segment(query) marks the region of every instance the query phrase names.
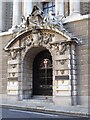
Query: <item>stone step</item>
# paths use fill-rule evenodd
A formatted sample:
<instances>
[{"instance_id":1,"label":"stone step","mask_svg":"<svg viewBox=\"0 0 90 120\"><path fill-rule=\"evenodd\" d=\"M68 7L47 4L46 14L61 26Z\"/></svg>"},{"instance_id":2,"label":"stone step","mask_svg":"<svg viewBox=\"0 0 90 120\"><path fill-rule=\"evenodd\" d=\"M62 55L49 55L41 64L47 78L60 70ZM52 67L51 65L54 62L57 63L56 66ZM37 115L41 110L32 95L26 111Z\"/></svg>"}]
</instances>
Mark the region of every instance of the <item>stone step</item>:
<instances>
[{"instance_id":1,"label":"stone step","mask_svg":"<svg viewBox=\"0 0 90 120\"><path fill-rule=\"evenodd\" d=\"M29 102L29 105L40 106L49 105L47 104L53 105L53 101L51 100L46 100L42 99L44 100L36 99L31 99L27 100L23 100L27 102L27 105Z\"/></svg>"},{"instance_id":2,"label":"stone step","mask_svg":"<svg viewBox=\"0 0 90 120\"><path fill-rule=\"evenodd\" d=\"M28 101L29 103L33 103L34 105L34 103L39 105L40 104L44 104L51 103L52 104L53 103L52 96L35 96L37 95L34 96L30 99Z\"/></svg>"},{"instance_id":3,"label":"stone step","mask_svg":"<svg viewBox=\"0 0 90 120\"><path fill-rule=\"evenodd\" d=\"M32 99L41 100L52 100L52 96L40 96L36 95L32 97Z\"/></svg>"}]
</instances>

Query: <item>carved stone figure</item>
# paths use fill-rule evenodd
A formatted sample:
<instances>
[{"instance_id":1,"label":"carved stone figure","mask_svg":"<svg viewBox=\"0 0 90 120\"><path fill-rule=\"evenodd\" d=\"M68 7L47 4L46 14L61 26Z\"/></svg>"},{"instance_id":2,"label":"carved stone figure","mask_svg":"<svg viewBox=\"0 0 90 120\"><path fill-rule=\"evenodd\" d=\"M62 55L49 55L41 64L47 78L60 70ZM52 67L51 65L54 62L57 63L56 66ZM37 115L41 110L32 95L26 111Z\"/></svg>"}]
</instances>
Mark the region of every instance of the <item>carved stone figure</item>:
<instances>
[{"instance_id":1,"label":"carved stone figure","mask_svg":"<svg viewBox=\"0 0 90 120\"><path fill-rule=\"evenodd\" d=\"M53 25L56 20L56 18L52 15L52 11L50 11L47 16L44 17L43 22L44 22L46 26L50 26L53 27Z\"/></svg>"},{"instance_id":2,"label":"carved stone figure","mask_svg":"<svg viewBox=\"0 0 90 120\"><path fill-rule=\"evenodd\" d=\"M52 35L48 33L44 33L43 36L43 42L46 44L50 42L52 42Z\"/></svg>"},{"instance_id":3,"label":"carved stone figure","mask_svg":"<svg viewBox=\"0 0 90 120\"><path fill-rule=\"evenodd\" d=\"M59 52L60 54L64 54L65 50L66 52L67 46L64 42L63 44L61 44L59 48Z\"/></svg>"},{"instance_id":4,"label":"carved stone figure","mask_svg":"<svg viewBox=\"0 0 90 120\"><path fill-rule=\"evenodd\" d=\"M38 37L39 45L43 40L43 33L42 32L38 32Z\"/></svg>"},{"instance_id":5,"label":"carved stone figure","mask_svg":"<svg viewBox=\"0 0 90 120\"><path fill-rule=\"evenodd\" d=\"M29 26L30 23L29 22L29 17L27 17L26 24L28 28Z\"/></svg>"},{"instance_id":6,"label":"carved stone figure","mask_svg":"<svg viewBox=\"0 0 90 120\"><path fill-rule=\"evenodd\" d=\"M27 26L31 26L40 25L42 24L43 18L42 13L43 13L41 9L36 6L34 6L32 12L27 18Z\"/></svg>"},{"instance_id":7,"label":"carved stone figure","mask_svg":"<svg viewBox=\"0 0 90 120\"><path fill-rule=\"evenodd\" d=\"M32 43L34 46L38 46L39 45L38 34L38 30L37 32L36 30L32 32L33 43Z\"/></svg>"},{"instance_id":8,"label":"carved stone figure","mask_svg":"<svg viewBox=\"0 0 90 120\"><path fill-rule=\"evenodd\" d=\"M54 27L56 27L56 28L61 30L65 30L63 26L62 19L65 17L63 16L57 16L55 17L56 19L56 23L54 23Z\"/></svg>"},{"instance_id":9,"label":"carved stone figure","mask_svg":"<svg viewBox=\"0 0 90 120\"><path fill-rule=\"evenodd\" d=\"M20 25L20 28L25 28L27 24L27 22L24 16L22 16L21 19L22 21Z\"/></svg>"},{"instance_id":10,"label":"carved stone figure","mask_svg":"<svg viewBox=\"0 0 90 120\"><path fill-rule=\"evenodd\" d=\"M61 17L56 17L52 15L52 11L50 11L47 16L44 17L43 22L44 22L46 26L51 26L49 27L55 28L56 27L58 29L64 30L62 22L63 16Z\"/></svg>"},{"instance_id":11,"label":"carved stone figure","mask_svg":"<svg viewBox=\"0 0 90 120\"><path fill-rule=\"evenodd\" d=\"M26 45L29 46L32 44L33 40L32 35L30 35L26 40Z\"/></svg>"},{"instance_id":12,"label":"carved stone figure","mask_svg":"<svg viewBox=\"0 0 90 120\"><path fill-rule=\"evenodd\" d=\"M17 51L13 49L13 50L10 51L11 58L14 59L17 57Z\"/></svg>"}]
</instances>

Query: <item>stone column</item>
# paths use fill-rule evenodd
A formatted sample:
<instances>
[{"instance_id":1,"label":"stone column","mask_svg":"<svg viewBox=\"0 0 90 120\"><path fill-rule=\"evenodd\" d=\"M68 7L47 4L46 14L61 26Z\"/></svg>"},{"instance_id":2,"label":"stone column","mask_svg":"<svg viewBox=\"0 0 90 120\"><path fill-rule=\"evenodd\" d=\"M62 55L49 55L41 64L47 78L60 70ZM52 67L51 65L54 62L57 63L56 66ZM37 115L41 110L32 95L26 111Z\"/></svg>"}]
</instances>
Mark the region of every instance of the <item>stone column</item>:
<instances>
[{"instance_id":1,"label":"stone column","mask_svg":"<svg viewBox=\"0 0 90 120\"><path fill-rule=\"evenodd\" d=\"M27 17L30 13L31 15L32 9L32 0L24 0L24 16Z\"/></svg>"},{"instance_id":2,"label":"stone column","mask_svg":"<svg viewBox=\"0 0 90 120\"><path fill-rule=\"evenodd\" d=\"M80 14L80 0L69 0L70 4L70 15L76 14Z\"/></svg>"},{"instance_id":3,"label":"stone column","mask_svg":"<svg viewBox=\"0 0 90 120\"><path fill-rule=\"evenodd\" d=\"M55 0L55 12L56 16L60 15L63 16L64 14L64 0L60 0L59 2L59 0Z\"/></svg>"},{"instance_id":4,"label":"stone column","mask_svg":"<svg viewBox=\"0 0 90 120\"><path fill-rule=\"evenodd\" d=\"M19 24L20 24L21 20L22 12L22 6L20 0L13 0L13 26L15 26Z\"/></svg>"}]
</instances>

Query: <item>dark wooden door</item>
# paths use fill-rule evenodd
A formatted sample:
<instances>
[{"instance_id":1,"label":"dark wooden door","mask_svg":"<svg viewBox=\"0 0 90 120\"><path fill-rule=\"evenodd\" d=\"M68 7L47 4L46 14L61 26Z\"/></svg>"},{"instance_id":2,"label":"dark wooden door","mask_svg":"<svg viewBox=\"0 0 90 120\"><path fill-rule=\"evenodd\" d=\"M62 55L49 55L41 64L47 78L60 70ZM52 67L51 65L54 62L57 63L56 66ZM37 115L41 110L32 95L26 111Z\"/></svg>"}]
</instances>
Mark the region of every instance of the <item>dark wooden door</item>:
<instances>
[{"instance_id":1,"label":"dark wooden door","mask_svg":"<svg viewBox=\"0 0 90 120\"><path fill-rule=\"evenodd\" d=\"M52 58L48 50L45 50L41 52L35 57L33 65L33 95L48 95L48 96L52 95Z\"/></svg>"}]
</instances>

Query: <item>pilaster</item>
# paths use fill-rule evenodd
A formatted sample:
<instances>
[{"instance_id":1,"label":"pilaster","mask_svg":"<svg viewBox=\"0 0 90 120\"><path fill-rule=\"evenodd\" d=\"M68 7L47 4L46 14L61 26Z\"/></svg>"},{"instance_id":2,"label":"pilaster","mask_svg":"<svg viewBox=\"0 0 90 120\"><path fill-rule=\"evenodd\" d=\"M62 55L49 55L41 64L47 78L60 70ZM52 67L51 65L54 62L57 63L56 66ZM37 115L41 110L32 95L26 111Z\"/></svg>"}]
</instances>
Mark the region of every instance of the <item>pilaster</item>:
<instances>
[{"instance_id":1,"label":"pilaster","mask_svg":"<svg viewBox=\"0 0 90 120\"><path fill-rule=\"evenodd\" d=\"M24 16L26 17L30 15L32 11L32 0L27 1L29 0L24 0Z\"/></svg>"},{"instance_id":2,"label":"pilaster","mask_svg":"<svg viewBox=\"0 0 90 120\"><path fill-rule=\"evenodd\" d=\"M13 0L13 26L19 25L21 21L22 11L22 6L20 0Z\"/></svg>"},{"instance_id":3,"label":"pilaster","mask_svg":"<svg viewBox=\"0 0 90 120\"><path fill-rule=\"evenodd\" d=\"M79 14L80 14L80 0L69 0L70 4L70 15Z\"/></svg>"},{"instance_id":4,"label":"pilaster","mask_svg":"<svg viewBox=\"0 0 90 120\"><path fill-rule=\"evenodd\" d=\"M59 0L55 0L55 13L57 17L59 15L62 16L64 15L64 0L60 0L59 2Z\"/></svg>"}]
</instances>

